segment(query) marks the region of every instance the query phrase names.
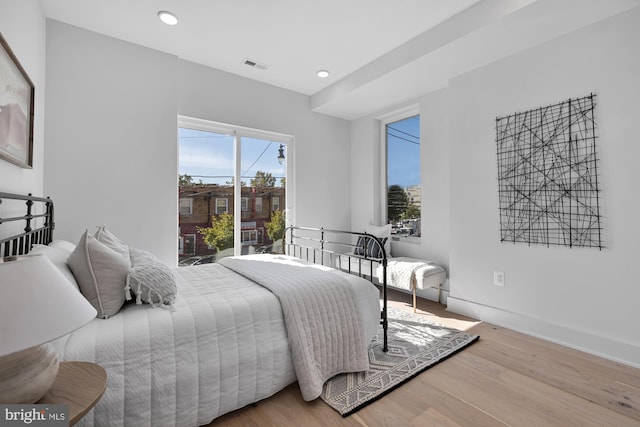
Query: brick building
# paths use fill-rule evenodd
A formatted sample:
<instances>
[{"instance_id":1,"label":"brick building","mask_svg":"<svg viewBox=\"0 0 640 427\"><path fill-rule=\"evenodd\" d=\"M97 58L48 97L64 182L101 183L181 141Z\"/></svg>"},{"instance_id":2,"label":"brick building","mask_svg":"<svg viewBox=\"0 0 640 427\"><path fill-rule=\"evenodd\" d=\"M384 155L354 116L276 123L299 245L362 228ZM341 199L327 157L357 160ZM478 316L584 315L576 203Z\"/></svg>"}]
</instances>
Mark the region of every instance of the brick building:
<instances>
[{"instance_id":1,"label":"brick building","mask_svg":"<svg viewBox=\"0 0 640 427\"><path fill-rule=\"evenodd\" d=\"M205 243L202 235L197 232L197 227L210 227L212 223L212 217L225 213L234 214L234 193L233 186L212 184L179 186L179 259L192 256L213 254L217 251ZM273 243L268 235L264 224L271 221L271 215L273 211L285 209L285 187L242 187L241 214L241 240L243 248L243 253L246 253L245 247L253 246L255 248Z\"/></svg>"}]
</instances>

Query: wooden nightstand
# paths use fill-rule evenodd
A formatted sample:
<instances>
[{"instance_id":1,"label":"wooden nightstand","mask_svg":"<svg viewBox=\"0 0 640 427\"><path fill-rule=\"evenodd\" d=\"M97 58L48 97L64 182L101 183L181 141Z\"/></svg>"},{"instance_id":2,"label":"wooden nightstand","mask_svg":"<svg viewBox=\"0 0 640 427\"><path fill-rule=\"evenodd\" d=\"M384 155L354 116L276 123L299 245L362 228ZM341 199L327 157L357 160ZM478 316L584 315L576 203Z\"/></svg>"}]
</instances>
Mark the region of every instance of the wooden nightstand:
<instances>
[{"instance_id":1,"label":"wooden nightstand","mask_svg":"<svg viewBox=\"0 0 640 427\"><path fill-rule=\"evenodd\" d=\"M87 362L60 362L59 369L55 382L46 394L36 403L41 404L69 404L69 425L73 425L83 417L88 411L92 409L102 396L106 388L107 380L107 375L105 369L96 364Z\"/></svg>"}]
</instances>

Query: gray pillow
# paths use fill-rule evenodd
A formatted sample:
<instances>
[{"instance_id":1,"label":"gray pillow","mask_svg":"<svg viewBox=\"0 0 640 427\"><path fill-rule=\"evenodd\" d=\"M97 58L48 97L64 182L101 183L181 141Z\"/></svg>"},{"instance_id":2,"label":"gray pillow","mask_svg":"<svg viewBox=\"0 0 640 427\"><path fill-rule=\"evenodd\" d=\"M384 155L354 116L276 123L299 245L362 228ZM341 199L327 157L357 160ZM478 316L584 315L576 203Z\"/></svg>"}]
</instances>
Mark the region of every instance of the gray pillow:
<instances>
[{"instance_id":1,"label":"gray pillow","mask_svg":"<svg viewBox=\"0 0 640 427\"><path fill-rule=\"evenodd\" d=\"M129 245L128 245L117 237L112 233L103 225L98 228L94 236L97 240L116 252L121 253L124 257L129 257Z\"/></svg>"},{"instance_id":2,"label":"gray pillow","mask_svg":"<svg viewBox=\"0 0 640 427\"><path fill-rule=\"evenodd\" d=\"M376 226L368 223L365 227L365 232L373 235L380 239L383 243L384 248L387 258L391 258L391 232L392 224L388 224L381 226Z\"/></svg>"},{"instance_id":3,"label":"gray pillow","mask_svg":"<svg viewBox=\"0 0 640 427\"><path fill-rule=\"evenodd\" d=\"M154 307L165 305L173 307L176 298L177 288L174 277L170 269L164 264L154 255L146 251L140 249L130 248L131 267L128 272L126 279L126 300L132 299L131 291L136 295L136 304L140 304L143 302L150 304Z\"/></svg>"},{"instance_id":4,"label":"gray pillow","mask_svg":"<svg viewBox=\"0 0 640 427\"><path fill-rule=\"evenodd\" d=\"M107 318L116 314L124 303L125 299L124 289L127 275L130 265L130 257L117 252L98 241L95 237L89 234L87 229L82 236L74 251L70 254L67 262L77 282L81 292L97 311L97 317Z\"/></svg>"}]
</instances>

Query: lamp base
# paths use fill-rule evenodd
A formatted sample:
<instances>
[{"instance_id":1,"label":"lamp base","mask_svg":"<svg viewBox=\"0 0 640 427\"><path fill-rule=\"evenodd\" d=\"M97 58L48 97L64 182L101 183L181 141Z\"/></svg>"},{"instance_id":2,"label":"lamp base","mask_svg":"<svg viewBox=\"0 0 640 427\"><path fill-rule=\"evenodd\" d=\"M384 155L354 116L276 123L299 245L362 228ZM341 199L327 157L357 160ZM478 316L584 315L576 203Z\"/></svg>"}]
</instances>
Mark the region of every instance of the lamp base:
<instances>
[{"instance_id":1,"label":"lamp base","mask_svg":"<svg viewBox=\"0 0 640 427\"><path fill-rule=\"evenodd\" d=\"M59 364L58 354L54 345L50 343L39 345L28 349L0 357L0 403L6 404L29 403L35 403L47 392L55 380L57 375Z\"/></svg>"}]
</instances>

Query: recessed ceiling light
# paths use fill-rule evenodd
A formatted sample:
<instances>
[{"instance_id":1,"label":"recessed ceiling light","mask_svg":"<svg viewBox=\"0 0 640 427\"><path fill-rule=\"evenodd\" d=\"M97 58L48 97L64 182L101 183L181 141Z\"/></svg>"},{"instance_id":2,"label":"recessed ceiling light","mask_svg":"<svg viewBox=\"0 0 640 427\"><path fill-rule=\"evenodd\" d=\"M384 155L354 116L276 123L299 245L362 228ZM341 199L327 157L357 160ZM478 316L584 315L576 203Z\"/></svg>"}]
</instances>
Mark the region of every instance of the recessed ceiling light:
<instances>
[{"instance_id":1,"label":"recessed ceiling light","mask_svg":"<svg viewBox=\"0 0 640 427\"><path fill-rule=\"evenodd\" d=\"M317 76L321 78L325 78L329 76L329 71L325 70L321 70L317 72Z\"/></svg>"},{"instance_id":2,"label":"recessed ceiling light","mask_svg":"<svg viewBox=\"0 0 640 427\"><path fill-rule=\"evenodd\" d=\"M172 13L167 11L159 11L158 13L158 17L159 17L161 21L168 25L175 25L179 22L178 21L177 17Z\"/></svg>"}]
</instances>

